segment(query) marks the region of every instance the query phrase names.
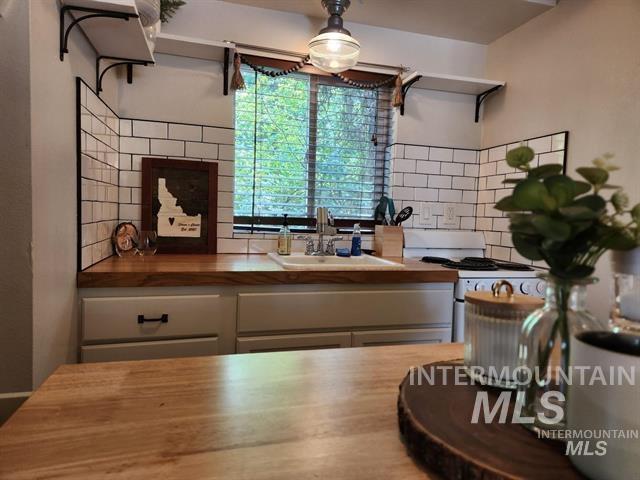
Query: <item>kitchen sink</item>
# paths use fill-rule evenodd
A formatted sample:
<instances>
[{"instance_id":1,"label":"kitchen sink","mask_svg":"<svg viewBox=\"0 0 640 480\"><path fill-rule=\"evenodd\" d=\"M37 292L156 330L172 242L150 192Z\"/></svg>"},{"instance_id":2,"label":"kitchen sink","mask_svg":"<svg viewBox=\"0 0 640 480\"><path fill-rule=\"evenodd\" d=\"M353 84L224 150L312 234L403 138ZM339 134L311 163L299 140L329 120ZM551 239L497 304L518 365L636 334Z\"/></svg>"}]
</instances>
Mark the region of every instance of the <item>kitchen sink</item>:
<instances>
[{"instance_id":1,"label":"kitchen sink","mask_svg":"<svg viewBox=\"0 0 640 480\"><path fill-rule=\"evenodd\" d=\"M300 253L286 256L282 256L275 253L269 253L268 255L272 260L286 269L295 270L333 270L337 271L344 270L385 270L404 269L406 265L384 259L364 254L356 257L320 256L311 256Z\"/></svg>"}]
</instances>

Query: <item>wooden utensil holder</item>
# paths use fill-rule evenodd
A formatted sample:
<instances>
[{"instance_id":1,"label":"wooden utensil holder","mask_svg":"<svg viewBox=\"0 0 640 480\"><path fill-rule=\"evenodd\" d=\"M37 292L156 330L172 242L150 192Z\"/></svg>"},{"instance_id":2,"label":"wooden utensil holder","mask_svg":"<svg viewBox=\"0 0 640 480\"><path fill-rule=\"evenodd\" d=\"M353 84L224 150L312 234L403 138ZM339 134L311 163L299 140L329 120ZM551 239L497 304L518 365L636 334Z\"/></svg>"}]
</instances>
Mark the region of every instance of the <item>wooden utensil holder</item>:
<instances>
[{"instance_id":1,"label":"wooden utensil holder","mask_svg":"<svg viewBox=\"0 0 640 480\"><path fill-rule=\"evenodd\" d=\"M387 257L403 257L403 247L404 243L403 230L402 226L375 225L374 248L378 256Z\"/></svg>"}]
</instances>

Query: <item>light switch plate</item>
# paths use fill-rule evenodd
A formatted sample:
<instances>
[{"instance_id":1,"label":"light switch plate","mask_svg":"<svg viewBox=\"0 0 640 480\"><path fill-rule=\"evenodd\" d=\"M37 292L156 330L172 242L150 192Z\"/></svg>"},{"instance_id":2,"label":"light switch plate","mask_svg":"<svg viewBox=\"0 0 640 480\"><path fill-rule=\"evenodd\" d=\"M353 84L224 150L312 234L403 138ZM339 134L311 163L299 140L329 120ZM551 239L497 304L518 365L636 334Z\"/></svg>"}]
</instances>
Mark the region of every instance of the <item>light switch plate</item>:
<instances>
[{"instance_id":1,"label":"light switch plate","mask_svg":"<svg viewBox=\"0 0 640 480\"><path fill-rule=\"evenodd\" d=\"M459 219L458 208L456 204L444 204L443 211L443 216L441 222L441 226L445 228L459 228Z\"/></svg>"},{"instance_id":2,"label":"light switch plate","mask_svg":"<svg viewBox=\"0 0 640 480\"><path fill-rule=\"evenodd\" d=\"M421 227L426 228L436 228L437 224L436 223L435 209L435 205L431 203L423 203L420 210L419 223Z\"/></svg>"}]
</instances>

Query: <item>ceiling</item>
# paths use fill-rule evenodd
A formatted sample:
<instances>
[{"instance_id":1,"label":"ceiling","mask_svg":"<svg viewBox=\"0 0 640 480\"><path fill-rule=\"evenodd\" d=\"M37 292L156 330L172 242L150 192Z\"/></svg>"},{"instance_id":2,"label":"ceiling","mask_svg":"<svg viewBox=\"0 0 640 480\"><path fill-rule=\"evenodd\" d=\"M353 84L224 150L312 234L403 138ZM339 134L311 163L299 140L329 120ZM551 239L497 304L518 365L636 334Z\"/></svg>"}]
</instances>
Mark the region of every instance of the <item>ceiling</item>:
<instances>
[{"instance_id":1,"label":"ceiling","mask_svg":"<svg viewBox=\"0 0 640 480\"><path fill-rule=\"evenodd\" d=\"M351 22L485 44L490 43L505 34L555 6L557 0L352 0L350 7L344 16L346 29ZM223 0L228 2L263 8L297 13L316 18L326 18L327 14L322 7L320 0Z\"/></svg>"}]
</instances>

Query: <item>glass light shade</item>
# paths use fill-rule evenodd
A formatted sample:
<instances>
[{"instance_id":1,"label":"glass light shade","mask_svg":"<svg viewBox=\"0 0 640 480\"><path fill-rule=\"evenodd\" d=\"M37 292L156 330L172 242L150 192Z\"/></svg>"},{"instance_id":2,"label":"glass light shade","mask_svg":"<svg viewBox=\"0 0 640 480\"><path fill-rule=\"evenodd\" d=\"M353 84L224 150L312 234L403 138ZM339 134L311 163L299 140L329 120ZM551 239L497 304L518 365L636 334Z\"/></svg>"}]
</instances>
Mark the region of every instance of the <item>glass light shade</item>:
<instances>
[{"instance_id":1,"label":"glass light shade","mask_svg":"<svg viewBox=\"0 0 640 480\"><path fill-rule=\"evenodd\" d=\"M343 33L337 32L327 32L319 35L310 40L308 45L310 58L311 63L318 68L331 73L338 73L349 69L357 64L360 51L360 43L352 37Z\"/></svg>"}]
</instances>

